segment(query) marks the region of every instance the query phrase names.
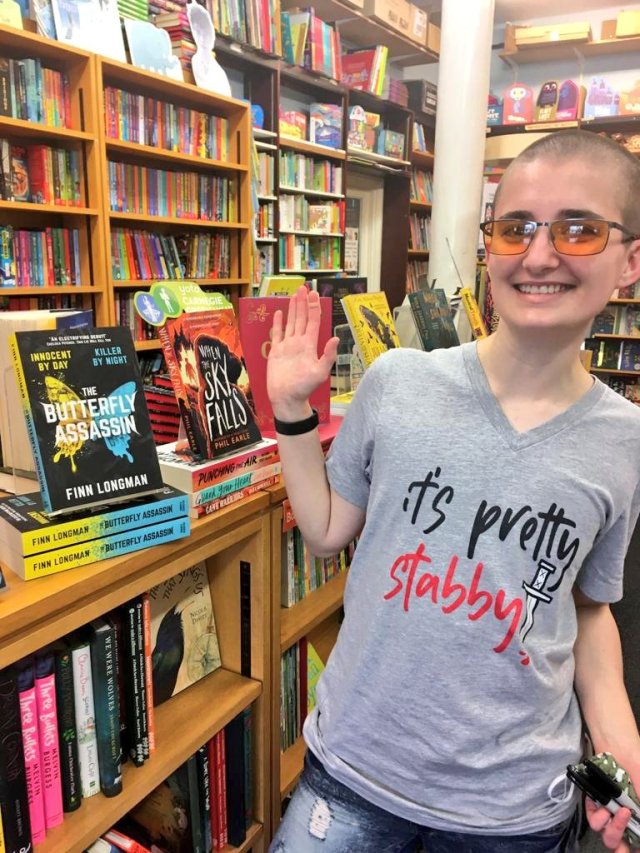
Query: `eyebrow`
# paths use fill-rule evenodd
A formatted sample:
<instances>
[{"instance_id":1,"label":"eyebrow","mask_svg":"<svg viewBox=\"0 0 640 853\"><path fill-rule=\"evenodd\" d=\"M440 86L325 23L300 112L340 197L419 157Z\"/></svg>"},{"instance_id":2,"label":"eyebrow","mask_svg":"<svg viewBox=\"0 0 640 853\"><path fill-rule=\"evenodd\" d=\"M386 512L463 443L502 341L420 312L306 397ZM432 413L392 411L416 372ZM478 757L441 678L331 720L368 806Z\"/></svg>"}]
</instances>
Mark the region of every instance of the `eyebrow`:
<instances>
[{"instance_id":1,"label":"eyebrow","mask_svg":"<svg viewBox=\"0 0 640 853\"><path fill-rule=\"evenodd\" d=\"M577 218L603 219L602 215L590 209L579 209L567 208L560 210L554 219ZM500 219L513 219L535 221L535 215L529 210L514 209L501 214Z\"/></svg>"}]
</instances>

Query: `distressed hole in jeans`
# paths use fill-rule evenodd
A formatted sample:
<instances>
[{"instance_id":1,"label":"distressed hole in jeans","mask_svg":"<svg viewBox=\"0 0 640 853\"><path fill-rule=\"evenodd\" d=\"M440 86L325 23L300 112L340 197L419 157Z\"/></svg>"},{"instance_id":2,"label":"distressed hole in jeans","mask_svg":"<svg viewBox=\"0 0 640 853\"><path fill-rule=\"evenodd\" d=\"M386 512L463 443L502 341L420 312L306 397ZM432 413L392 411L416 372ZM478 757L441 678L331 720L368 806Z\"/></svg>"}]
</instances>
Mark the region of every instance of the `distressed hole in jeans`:
<instances>
[{"instance_id":1,"label":"distressed hole in jeans","mask_svg":"<svg viewBox=\"0 0 640 853\"><path fill-rule=\"evenodd\" d=\"M331 823L332 817L331 811L328 804L325 800L319 798L314 801L309 820L308 830L310 835L321 840L326 840L327 832Z\"/></svg>"}]
</instances>

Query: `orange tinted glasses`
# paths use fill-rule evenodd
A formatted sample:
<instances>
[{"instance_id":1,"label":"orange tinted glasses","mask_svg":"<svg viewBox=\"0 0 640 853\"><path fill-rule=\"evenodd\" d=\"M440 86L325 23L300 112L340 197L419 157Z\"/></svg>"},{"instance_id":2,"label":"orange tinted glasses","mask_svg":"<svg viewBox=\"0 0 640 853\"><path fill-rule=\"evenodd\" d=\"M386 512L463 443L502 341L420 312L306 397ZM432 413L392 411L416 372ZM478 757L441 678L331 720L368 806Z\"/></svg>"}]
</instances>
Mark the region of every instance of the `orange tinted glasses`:
<instances>
[{"instance_id":1,"label":"orange tinted glasses","mask_svg":"<svg viewBox=\"0 0 640 853\"><path fill-rule=\"evenodd\" d=\"M480 227L483 233L486 251L498 255L515 255L525 253L531 243L537 229L542 226L548 227L554 249L561 254L576 256L586 256L600 253L605 249L612 229L621 231L624 236L622 242L629 242L639 238L621 224L599 219L573 218L544 222L510 219L489 220L481 223Z\"/></svg>"}]
</instances>

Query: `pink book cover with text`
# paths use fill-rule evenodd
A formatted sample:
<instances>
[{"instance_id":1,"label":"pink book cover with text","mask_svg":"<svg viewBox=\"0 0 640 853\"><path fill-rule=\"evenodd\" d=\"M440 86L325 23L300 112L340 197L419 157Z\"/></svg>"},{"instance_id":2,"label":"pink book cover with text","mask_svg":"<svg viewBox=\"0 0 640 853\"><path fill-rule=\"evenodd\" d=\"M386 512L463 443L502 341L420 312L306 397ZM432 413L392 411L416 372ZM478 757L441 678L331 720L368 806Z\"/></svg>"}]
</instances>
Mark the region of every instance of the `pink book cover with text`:
<instances>
[{"instance_id":1,"label":"pink book cover with text","mask_svg":"<svg viewBox=\"0 0 640 853\"><path fill-rule=\"evenodd\" d=\"M41 763L38 730L38 718L33 659L28 657L17 664L18 676L17 675L23 745L32 839L34 846L45 839L46 831Z\"/></svg>"},{"instance_id":2,"label":"pink book cover with text","mask_svg":"<svg viewBox=\"0 0 640 853\"><path fill-rule=\"evenodd\" d=\"M241 340L247 369L249 376L256 414L256 419L261 431L273 432L274 428L272 408L267 393L267 358L271 343L271 335L274 315L277 310L283 310L283 321L286 325L289 297L247 297L239 299L239 319ZM320 297L321 317L318 344L318 354L322 353L327 341L332 337L332 300L328 297ZM330 376L311 396L310 405L318 411L320 423L328 423L330 415Z\"/></svg>"},{"instance_id":3,"label":"pink book cover with text","mask_svg":"<svg viewBox=\"0 0 640 853\"><path fill-rule=\"evenodd\" d=\"M35 664L35 681L38 718L38 728L41 758L43 790L46 829L50 829L60 824L63 820L62 786L58 736L58 726L53 653L43 652L36 655Z\"/></svg>"}]
</instances>

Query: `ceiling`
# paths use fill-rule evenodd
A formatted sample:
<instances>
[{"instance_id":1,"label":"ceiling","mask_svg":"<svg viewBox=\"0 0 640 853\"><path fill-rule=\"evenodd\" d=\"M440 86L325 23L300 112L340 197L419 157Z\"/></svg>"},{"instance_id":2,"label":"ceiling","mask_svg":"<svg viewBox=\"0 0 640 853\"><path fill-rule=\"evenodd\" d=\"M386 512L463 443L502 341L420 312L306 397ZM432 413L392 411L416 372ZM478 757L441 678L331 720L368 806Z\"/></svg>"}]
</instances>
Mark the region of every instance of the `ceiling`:
<instances>
[{"instance_id":1,"label":"ceiling","mask_svg":"<svg viewBox=\"0 0 640 853\"><path fill-rule=\"evenodd\" d=\"M495 0L495 23L499 25L507 21L525 21L529 19L541 19L569 14L581 13L599 9L618 8L625 4L625 0ZM443 0L412 0L433 15L436 22L441 13ZM475 0L467 0L468 3Z\"/></svg>"}]
</instances>

